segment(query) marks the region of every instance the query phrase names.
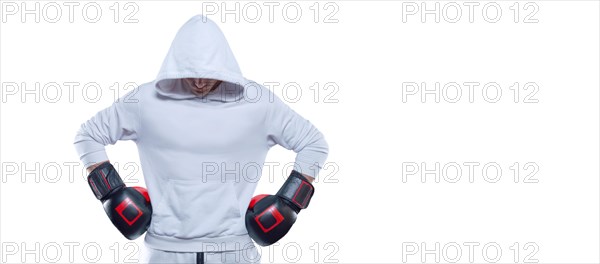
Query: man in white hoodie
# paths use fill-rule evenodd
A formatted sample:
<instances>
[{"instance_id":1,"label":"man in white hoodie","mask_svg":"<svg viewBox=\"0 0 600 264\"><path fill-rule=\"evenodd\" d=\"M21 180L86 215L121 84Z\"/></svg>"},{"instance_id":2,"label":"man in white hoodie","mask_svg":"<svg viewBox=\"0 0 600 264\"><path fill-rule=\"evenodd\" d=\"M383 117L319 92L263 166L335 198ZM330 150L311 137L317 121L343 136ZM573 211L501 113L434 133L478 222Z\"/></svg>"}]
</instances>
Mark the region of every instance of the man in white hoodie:
<instances>
[{"instance_id":1,"label":"man in white hoodie","mask_svg":"<svg viewBox=\"0 0 600 264\"><path fill-rule=\"evenodd\" d=\"M153 82L143 84L82 124L74 143L81 160L91 173L99 164L109 164L105 146L121 140L131 140L136 143L148 192L146 196L151 202L151 221L147 227L141 258L142 263L237 263L260 262L260 255L254 245L246 227L245 216L260 176L268 150L277 144L296 153L294 171L301 173L303 186L309 186L304 181L311 182L318 174L327 157L328 147L323 135L308 121L294 111L279 98L263 86L243 77L235 58L222 32L214 22L200 14L187 21L179 30L173 41L159 73ZM100 195L97 184L115 185L104 170L96 173L98 178L90 179L90 185L97 196L111 195L110 190Z\"/></svg>"}]
</instances>

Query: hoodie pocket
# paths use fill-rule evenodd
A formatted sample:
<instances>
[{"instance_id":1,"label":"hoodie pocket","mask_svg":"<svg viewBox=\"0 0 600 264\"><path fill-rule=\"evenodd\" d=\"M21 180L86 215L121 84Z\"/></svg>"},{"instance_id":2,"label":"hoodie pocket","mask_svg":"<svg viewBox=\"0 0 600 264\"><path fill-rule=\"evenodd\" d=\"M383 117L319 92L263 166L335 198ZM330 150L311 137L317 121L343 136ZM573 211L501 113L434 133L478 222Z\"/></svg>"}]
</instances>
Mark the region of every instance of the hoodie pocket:
<instances>
[{"instance_id":1,"label":"hoodie pocket","mask_svg":"<svg viewBox=\"0 0 600 264\"><path fill-rule=\"evenodd\" d=\"M171 180L167 183L164 196L154 211L151 231L156 235L187 239L205 237L215 237L235 235L240 235L245 233L243 222L240 212L238 200L232 183L218 181L182 180Z\"/></svg>"}]
</instances>

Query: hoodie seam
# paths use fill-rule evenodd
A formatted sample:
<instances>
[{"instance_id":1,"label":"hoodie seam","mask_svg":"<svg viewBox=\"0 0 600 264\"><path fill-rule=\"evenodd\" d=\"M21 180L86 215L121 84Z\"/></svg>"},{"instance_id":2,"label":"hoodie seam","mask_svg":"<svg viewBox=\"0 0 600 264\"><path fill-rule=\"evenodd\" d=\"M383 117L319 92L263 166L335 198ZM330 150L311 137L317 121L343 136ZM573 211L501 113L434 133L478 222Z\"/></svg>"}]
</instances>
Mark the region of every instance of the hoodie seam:
<instances>
[{"instance_id":1,"label":"hoodie seam","mask_svg":"<svg viewBox=\"0 0 600 264\"><path fill-rule=\"evenodd\" d=\"M138 89L139 95L137 99L138 101L136 108L137 111L136 124L138 131L138 142L142 140L143 136L142 130L141 113L141 107L142 101L143 101L141 97L142 97L141 86L138 86Z\"/></svg>"},{"instance_id":2,"label":"hoodie seam","mask_svg":"<svg viewBox=\"0 0 600 264\"><path fill-rule=\"evenodd\" d=\"M275 102L277 99L275 94L273 94L275 99L271 102L267 101L267 113L265 119L265 123L266 123L265 127L267 138L267 140L270 136L271 129L270 129L272 125L271 119L272 113L274 106ZM275 145L277 145L277 142L275 142Z\"/></svg>"}]
</instances>

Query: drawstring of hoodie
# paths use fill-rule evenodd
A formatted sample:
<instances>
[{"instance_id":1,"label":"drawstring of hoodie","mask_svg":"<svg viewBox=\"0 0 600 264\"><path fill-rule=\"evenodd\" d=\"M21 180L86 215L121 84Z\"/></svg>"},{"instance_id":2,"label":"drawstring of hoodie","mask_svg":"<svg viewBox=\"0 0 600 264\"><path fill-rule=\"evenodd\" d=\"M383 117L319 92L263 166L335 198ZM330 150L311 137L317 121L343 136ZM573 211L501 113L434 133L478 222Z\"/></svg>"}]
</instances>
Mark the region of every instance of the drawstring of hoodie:
<instances>
[{"instance_id":1,"label":"drawstring of hoodie","mask_svg":"<svg viewBox=\"0 0 600 264\"><path fill-rule=\"evenodd\" d=\"M198 252L196 256L196 264L204 264L204 252Z\"/></svg>"}]
</instances>

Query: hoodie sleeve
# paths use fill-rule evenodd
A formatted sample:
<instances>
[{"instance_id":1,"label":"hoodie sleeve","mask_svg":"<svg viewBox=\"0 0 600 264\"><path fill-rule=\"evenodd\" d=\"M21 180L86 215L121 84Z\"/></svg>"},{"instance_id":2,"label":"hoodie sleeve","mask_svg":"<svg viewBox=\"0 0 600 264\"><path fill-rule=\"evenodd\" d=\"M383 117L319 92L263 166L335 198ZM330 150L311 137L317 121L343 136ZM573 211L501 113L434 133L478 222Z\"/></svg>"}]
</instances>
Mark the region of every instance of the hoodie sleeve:
<instances>
[{"instance_id":1,"label":"hoodie sleeve","mask_svg":"<svg viewBox=\"0 0 600 264\"><path fill-rule=\"evenodd\" d=\"M80 159L85 167L108 159L105 149L105 145L114 144L119 140L137 140L139 129L139 101L133 96L136 89L120 98L110 106L100 111L81 125L79 130L76 134L74 141L74 145Z\"/></svg>"},{"instance_id":2,"label":"hoodie sleeve","mask_svg":"<svg viewBox=\"0 0 600 264\"><path fill-rule=\"evenodd\" d=\"M316 178L328 155L328 145L322 133L309 121L304 118L293 110L279 98L273 95L274 101L269 104L267 119L268 133L269 141L271 145L278 144L289 150L293 150L296 154L294 169L302 173Z\"/></svg>"}]
</instances>

